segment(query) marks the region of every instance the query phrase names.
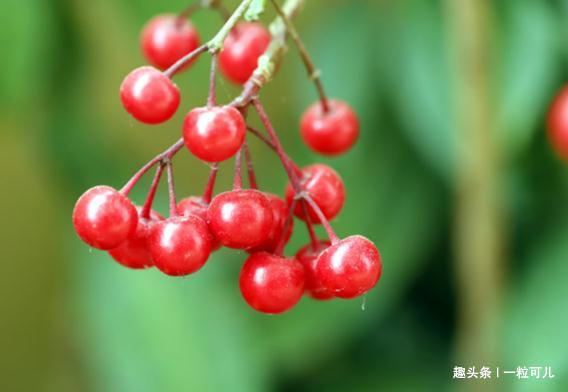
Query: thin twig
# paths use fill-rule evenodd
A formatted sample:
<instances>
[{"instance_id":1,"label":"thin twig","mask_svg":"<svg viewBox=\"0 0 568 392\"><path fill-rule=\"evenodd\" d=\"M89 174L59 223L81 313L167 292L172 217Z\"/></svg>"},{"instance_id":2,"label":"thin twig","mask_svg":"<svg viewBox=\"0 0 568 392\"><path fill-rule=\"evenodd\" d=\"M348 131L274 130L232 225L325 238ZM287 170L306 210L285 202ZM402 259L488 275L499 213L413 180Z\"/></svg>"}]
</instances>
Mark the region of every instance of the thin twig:
<instances>
[{"instance_id":1,"label":"thin twig","mask_svg":"<svg viewBox=\"0 0 568 392\"><path fill-rule=\"evenodd\" d=\"M322 106L323 112L328 112L329 108L328 100L323 87L320 77L320 72L316 68L300 36L289 17L284 12L276 0L271 0L274 7L277 13L282 19L299 52L301 58L304 64L309 77L313 82L317 90Z\"/></svg>"},{"instance_id":2,"label":"thin twig","mask_svg":"<svg viewBox=\"0 0 568 392\"><path fill-rule=\"evenodd\" d=\"M144 204L141 211L140 215L142 218L149 219L150 215L151 208L154 200L157 188L163 172L164 166L161 164L159 164L157 169L147 196Z\"/></svg>"}]
</instances>

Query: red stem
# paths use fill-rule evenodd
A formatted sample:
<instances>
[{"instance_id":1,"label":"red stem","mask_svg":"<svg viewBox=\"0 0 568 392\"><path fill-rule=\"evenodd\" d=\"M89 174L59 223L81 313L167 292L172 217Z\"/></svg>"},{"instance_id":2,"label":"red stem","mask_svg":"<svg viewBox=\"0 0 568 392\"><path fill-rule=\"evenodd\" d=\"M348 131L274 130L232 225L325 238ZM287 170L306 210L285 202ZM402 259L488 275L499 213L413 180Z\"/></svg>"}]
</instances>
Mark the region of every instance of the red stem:
<instances>
[{"instance_id":1,"label":"red stem","mask_svg":"<svg viewBox=\"0 0 568 392\"><path fill-rule=\"evenodd\" d=\"M235 169L233 185L233 190L238 190L242 189L242 183L243 183L241 166L242 158L242 146L237 152L235 156Z\"/></svg>"},{"instance_id":2,"label":"red stem","mask_svg":"<svg viewBox=\"0 0 568 392\"><path fill-rule=\"evenodd\" d=\"M123 186L120 191L123 195L128 196L128 195L132 189L144 174L154 165L164 159L170 160L184 145L183 139L180 139L167 149L161 153L157 155L134 174L132 178Z\"/></svg>"},{"instance_id":3,"label":"red stem","mask_svg":"<svg viewBox=\"0 0 568 392\"><path fill-rule=\"evenodd\" d=\"M196 11L200 9L201 7L200 1L198 0L188 6L178 14L177 19L177 21L178 25L182 23L184 19L188 17Z\"/></svg>"},{"instance_id":4,"label":"red stem","mask_svg":"<svg viewBox=\"0 0 568 392\"><path fill-rule=\"evenodd\" d=\"M216 76L218 56L217 53L211 53L211 63L209 83L209 90L207 102L207 107L209 108L213 107L217 105L216 88Z\"/></svg>"},{"instance_id":5,"label":"red stem","mask_svg":"<svg viewBox=\"0 0 568 392\"><path fill-rule=\"evenodd\" d=\"M333 230L329 222L315 201L307 194L303 193L301 197L307 202L314 211L318 217L326 232L332 244L338 243L339 239Z\"/></svg>"},{"instance_id":6,"label":"red stem","mask_svg":"<svg viewBox=\"0 0 568 392\"><path fill-rule=\"evenodd\" d=\"M166 167L168 183L169 203L170 217L174 217L178 215L177 212L177 205L175 191L173 175L173 166L169 159L166 163Z\"/></svg>"},{"instance_id":7,"label":"red stem","mask_svg":"<svg viewBox=\"0 0 568 392\"><path fill-rule=\"evenodd\" d=\"M286 240L288 229L292 221L293 217L294 210L297 203L297 199L294 199L291 204L282 230L280 238L274 252L277 255L281 256L283 252Z\"/></svg>"},{"instance_id":8,"label":"red stem","mask_svg":"<svg viewBox=\"0 0 568 392\"><path fill-rule=\"evenodd\" d=\"M205 203L208 204L211 202L212 197L215 184L219 165L219 163L214 163L212 164L210 173L202 198Z\"/></svg>"},{"instance_id":9,"label":"red stem","mask_svg":"<svg viewBox=\"0 0 568 392\"><path fill-rule=\"evenodd\" d=\"M248 144L245 139L243 146L246 164L248 173L249 183L250 188L254 189L258 189L255 172L250 151Z\"/></svg>"},{"instance_id":10,"label":"red stem","mask_svg":"<svg viewBox=\"0 0 568 392\"><path fill-rule=\"evenodd\" d=\"M302 205L303 213L305 217L305 222L310 238L313 250L317 250L318 245L319 241L316 234L314 229L313 224L309 215L305 200L301 200Z\"/></svg>"},{"instance_id":11,"label":"red stem","mask_svg":"<svg viewBox=\"0 0 568 392\"><path fill-rule=\"evenodd\" d=\"M140 216L145 219L150 219L150 214L151 208L154 200L157 188L162 175L164 166L160 163L158 166L150 188L144 204L141 211Z\"/></svg>"},{"instance_id":12,"label":"red stem","mask_svg":"<svg viewBox=\"0 0 568 392\"><path fill-rule=\"evenodd\" d=\"M320 77L320 73L316 68L305 46L291 20L286 15L276 0L272 0L273 6L284 23L297 48L306 69L309 78L313 81L319 96L323 111L326 114L329 110L329 105Z\"/></svg>"},{"instance_id":13,"label":"red stem","mask_svg":"<svg viewBox=\"0 0 568 392\"><path fill-rule=\"evenodd\" d=\"M197 48L180 59L166 70L162 73L170 78L176 73L187 63L203 53L207 51L208 47L205 43Z\"/></svg>"},{"instance_id":14,"label":"red stem","mask_svg":"<svg viewBox=\"0 0 568 392\"><path fill-rule=\"evenodd\" d=\"M253 98L251 101L257 112L269 136L277 154L290 180L292 186L296 194L300 193L302 190L298 176L291 159L287 156L275 131L261 103L257 98Z\"/></svg>"}]
</instances>

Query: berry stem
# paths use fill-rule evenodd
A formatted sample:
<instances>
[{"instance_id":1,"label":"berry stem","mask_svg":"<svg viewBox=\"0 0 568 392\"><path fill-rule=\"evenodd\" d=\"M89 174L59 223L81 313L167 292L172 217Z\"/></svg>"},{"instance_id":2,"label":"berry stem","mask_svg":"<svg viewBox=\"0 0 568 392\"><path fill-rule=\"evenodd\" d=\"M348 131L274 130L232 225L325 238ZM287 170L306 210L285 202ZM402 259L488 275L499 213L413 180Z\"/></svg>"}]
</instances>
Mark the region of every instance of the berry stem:
<instances>
[{"instance_id":1,"label":"berry stem","mask_svg":"<svg viewBox=\"0 0 568 392\"><path fill-rule=\"evenodd\" d=\"M314 211L318 217L328 236L332 244L338 243L339 239L336 235L329 222L317 204L307 193L301 194L301 198L307 202Z\"/></svg>"},{"instance_id":2,"label":"berry stem","mask_svg":"<svg viewBox=\"0 0 568 392\"><path fill-rule=\"evenodd\" d=\"M218 58L217 53L211 53L211 63L209 83L209 91L208 96L207 103L208 109L217 105L216 88L216 78L217 66Z\"/></svg>"},{"instance_id":3,"label":"berry stem","mask_svg":"<svg viewBox=\"0 0 568 392\"><path fill-rule=\"evenodd\" d=\"M243 145L244 153L247 169L249 181L249 184L250 188L254 189L258 189L254 168L250 151L248 144L245 139Z\"/></svg>"},{"instance_id":4,"label":"berry stem","mask_svg":"<svg viewBox=\"0 0 568 392\"><path fill-rule=\"evenodd\" d=\"M140 216L145 219L150 219L150 214L151 208L154 200L157 188L162 175L164 166L160 163L158 166L150 188L144 204L141 211Z\"/></svg>"},{"instance_id":5,"label":"berry stem","mask_svg":"<svg viewBox=\"0 0 568 392\"><path fill-rule=\"evenodd\" d=\"M202 198L205 203L208 204L210 203L212 198L214 187L216 180L219 165L218 163L214 163L212 164L210 173Z\"/></svg>"},{"instance_id":6,"label":"berry stem","mask_svg":"<svg viewBox=\"0 0 568 392\"><path fill-rule=\"evenodd\" d=\"M260 140L264 143L270 148L274 151L276 151L275 145L259 131L252 127L247 125L247 130L257 137Z\"/></svg>"},{"instance_id":7,"label":"berry stem","mask_svg":"<svg viewBox=\"0 0 568 392\"><path fill-rule=\"evenodd\" d=\"M203 7L202 3L201 1L197 1L189 5L178 14L177 18L177 22L180 23L186 18L190 16L195 12Z\"/></svg>"},{"instance_id":8,"label":"berry stem","mask_svg":"<svg viewBox=\"0 0 568 392\"><path fill-rule=\"evenodd\" d=\"M229 19L231 15L227 8L222 4L221 0L213 0L211 1L210 2L210 8L212 8L216 10L225 22Z\"/></svg>"},{"instance_id":9,"label":"berry stem","mask_svg":"<svg viewBox=\"0 0 568 392\"><path fill-rule=\"evenodd\" d=\"M208 50L207 44L203 44L197 48L180 59L163 72L167 77L171 78L175 74L187 63L200 55Z\"/></svg>"},{"instance_id":10,"label":"berry stem","mask_svg":"<svg viewBox=\"0 0 568 392\"><path fill-rule=\"evenodd\" d=\"M294 199L291 204L287 214L279 240L274 252L277 255L281 256L283 252L286 240L288 229L292 221L295 207L297 203L297 199Z\"/></svg>"},{"instance_id":11,"label":"berry stem","mask_svg":"<svg viewBox=\"0 0 568 392\"><path fill-rule=\"evenodd\" d=\"M174 217L178 215L177 212L177 206L175 190L173 175L173 165L169 159L165 161L166 169L167 173L168 185L169 201L170 217Z\"/></svg>"},{"instance_id":12,"label":"berry stem","mask_svg":"<svg viewBox=\"0 0 568 392\"><path fill-rule=\"evenodd\" d=\"M257 137L260 140L264 143L270 148L274 151L276 152L276 148L274 144L259 131L256 129L252 127L247 125L247 130ZM294 161L290 160L289 163L293 168L296 173L297 176L300 177L302 176L302 173L298 166L296 165Z\"/></svg>"},{"instance_id":13,"label":"berry stem","mask_svg":"<svg viewBox=\"0 0 568 392\"><path fill-rule=\"evenodd\" d=\"M251 102L255 108L269 136L277 154L283 166L295 192L297 194L302 191L299 179L291 159L287 156L275 131L265 111L263 106L257 98L253 98Z\"/></svg>"},{"instance_id":14,"label":"berry stem","mask_svg":"<svg viewBox=\"0 0 568 392\"><path fill-rule=\"evenodd\" d=\"M252 1L253 0L243 0L226 22L214 37L206 44L208 49L213 53L219 52L223 47L224 42L226 38L230 32L239 20L244 14Z\"/></svg>"},{"instance_id":15,"label":"berry stem","mask_svg":"<svg viewBox=\"0 0 568 392\"><path fill-rule=\"evenodd\" d=\"M128 195L132 189L140 179L152 166L166 158L169 160L184 146L184 142L182 138L177 141L171 146L163 152L156 156L135 173L131 179L123 186L120 191L123 195L128 196Z\"/></svg>"},{"instance_id":16,"label":"berry stem","mask_svg":"<svg viewBox=\"0 0 568 392\"><path fill-rule=\"evenodd\" d=\"M318 239L314 229L313 224L309 215L305 200L301 200L304 217L305 216L306 217L305 222L310 238L313 250L317 250L318 244Z\"/></svg>"},{"instance_id":17,"label":"berry stem","mask_svg":"<svg viewBox=\"0 0 568 392\"><path fill-rule=\"evenodd\" d=\"M242 189L243 180L242 177L242 168L241 170L242 162L242 146L237 152L235 156L235 169L233 185L233 190L238 190Z\"/></svg>"},{"instance_id":18,"label":"berry stem","mask_svg":"<svg viewBox=\"0 0 568 392\"><path fill-rule=\"evenodd\" d=\"M320 71L315 66L300 36L289 17L284 12L276 0L271 0L272 3L277 13L283 21L287 30L292 38L303 62L308 74L309 79L313 81L319 96L323 111L325 113L329 111L329 107L328 100L323 87L320 77Z\"/></svg>"}]
</instances>

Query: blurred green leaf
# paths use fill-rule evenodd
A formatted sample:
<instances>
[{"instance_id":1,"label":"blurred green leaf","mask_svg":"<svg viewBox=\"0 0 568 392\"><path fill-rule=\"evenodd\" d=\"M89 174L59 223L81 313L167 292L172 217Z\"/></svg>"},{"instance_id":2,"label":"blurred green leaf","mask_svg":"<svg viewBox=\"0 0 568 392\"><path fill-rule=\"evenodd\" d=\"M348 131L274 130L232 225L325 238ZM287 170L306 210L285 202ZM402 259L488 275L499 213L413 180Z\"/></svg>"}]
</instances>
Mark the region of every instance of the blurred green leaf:
<instances>
[{"instance_id":1,"label":"blurred green leaf","mask_svg":"<svg viewBox=\"0 0 568 392\"><path fill-rule=\"evenodd\" d=\"M499 132L500 142L509 154L516 154L527 146L533 133L540 128L537 123L542 120L542 115L550 101L550 96L557 78L561 31L558 29L557 18L546 2L530 0L504 3L504 14L499 23L495 25L500 42L495 53L498 68L496 78L497 82L496 128Z\"/></svg>"},{"instance_id":2,"label":"blurred green leaf","mask_svg":"<svg viewBox=\"0 0 568 392\"><path fill-rule=\"evenodd\" d=\"M568 286L565 281L568 274L568 241L566 236L568 232L568 216L561 214L563 223L556 226L554 230L549 230L539 235L528 257L529 266L521 272L518 286L512 289L509 301L509 308L507 312L505 335L506 361L503 365L514 369L518 366L550 366L557 379L551 380L531 380L515 383L514 391L553 391L566 390L568 386L566 375L568 371L568 360L566 326L568 322L568 315L566 301L568 297Z\"/></svg>"},{"instance_id":3,"label":"blurred green leaf","mask_svg":"<svg viewBox=\"0 0 568 392\"><path fill-rule=\"evenodd\" d=\"M3 37L0 46L0 59L2 59L2 72L0 72L0 111L17 108L19 104L36 102L49 84L48 71L52 66L48 53L53 50L53 13L50 4L42 0L3 0L0 15L0 37Z\"/></svg>"},{"instance_id":4,"label":"blurred green leaf","mask_svg":"<svg viewBox=\"0 0 568 392\"><path fill-rule=\"evenodd\" d=\"M426 159L428 163L447 179L451 177L456 151L456 136L454 126L454 109L450 79L451 71L448 61L444 31L444 25L438 3L429 1L407 1L399 3L396 12L394 39L398 42L389 47L392 51L389 72L386 76L400 122L410 141ZM384 53L379 53L378 58L384 57Z\"/></svg>"}]
</instances>

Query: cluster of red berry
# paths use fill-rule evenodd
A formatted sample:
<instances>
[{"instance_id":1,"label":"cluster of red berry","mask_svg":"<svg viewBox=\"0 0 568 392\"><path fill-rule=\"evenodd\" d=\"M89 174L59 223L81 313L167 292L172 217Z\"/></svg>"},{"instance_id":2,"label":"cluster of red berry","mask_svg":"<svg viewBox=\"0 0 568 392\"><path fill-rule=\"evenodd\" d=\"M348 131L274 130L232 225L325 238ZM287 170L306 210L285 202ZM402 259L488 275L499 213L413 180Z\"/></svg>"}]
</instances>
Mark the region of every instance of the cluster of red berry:
<instances>
[{"instance_id":1,"label":"cluster of red berry","mask_svg":"<svg viewBox=\"0 0 568 392\"><path fill-rule=\"evenodd\" d=\"M142 51L152 65L136 69L125 78L120 89L120 96L125 109L135 118L144 123L155 124L168 120L177 110L181 96L171 77L188 66L200 54L209 51L212 61L208 106L192 109L185 117L181 139L141 168L120 191L107 186L97 186L86 191L78 200L73 211L73 223L78 236L92 247L108 251L115 260L125 266L136 269L154 266L167 275L184 276L199 270L212 252L222 246L250 252L240 274L240 289L245 300L253 308L264 313L281 313L293 307L305 292L317 299L352 298L369 291L380 279L382 264L378 250L370 240L358 234L339 240L328 223L341 211L345 198L344 184L338 173L326 165L316 164L300 169L284 151L263 107L257 96L264 73L257 71L273 39L267 29L257 22L235 22L245 0L220 31L227 30L221 49L210 43L201 46L197 31L188 20L175 15L162 15L150 20L142 34ZM314 150L329 156L347 151L357 139L359 128L357 116L345 102L325 99L322 89L322 99L307 109L300 122L302 139ZM245 139L248 131L259 137L277 153L290 180L285 192L285 200L275 195L258 190L249 151ZM203 196L190 196L176 203L171 158L184 146L200 160L213 163ZM244 85L243 94L230 104L218 107L215 95L215 80L217 60L223 73L230 81ZM293 215L305 222L312 241L291 257L281 255L293 231ZM212 196L219 163L235 155L234 189ZM127 196L141 176L156 165L156 173L145 202L141 207L134 206ZM170 216L166 219L151 208L157 186L164 170L167 174L170 200ZM267 137L247 125L245 117L248 107L255 108L266 130ZM241 162L244 156L247 164L250 189L243 189ZM317 239L313 224L322 224L330 240ZM278 9L288 28L292 27L286 13Z\"/></svg>"},{"instance_id":2,"label":"cluster of red berry","mask_svg":"<svg viewBox=\"0 0 568 392\"><path fill-rule=\"evenodd\" d=\"M561 158L568 162L568 85L562 88L551 104L548 115L548 134L550 142L552 146Z\"/></svg>"}]
</instances>

